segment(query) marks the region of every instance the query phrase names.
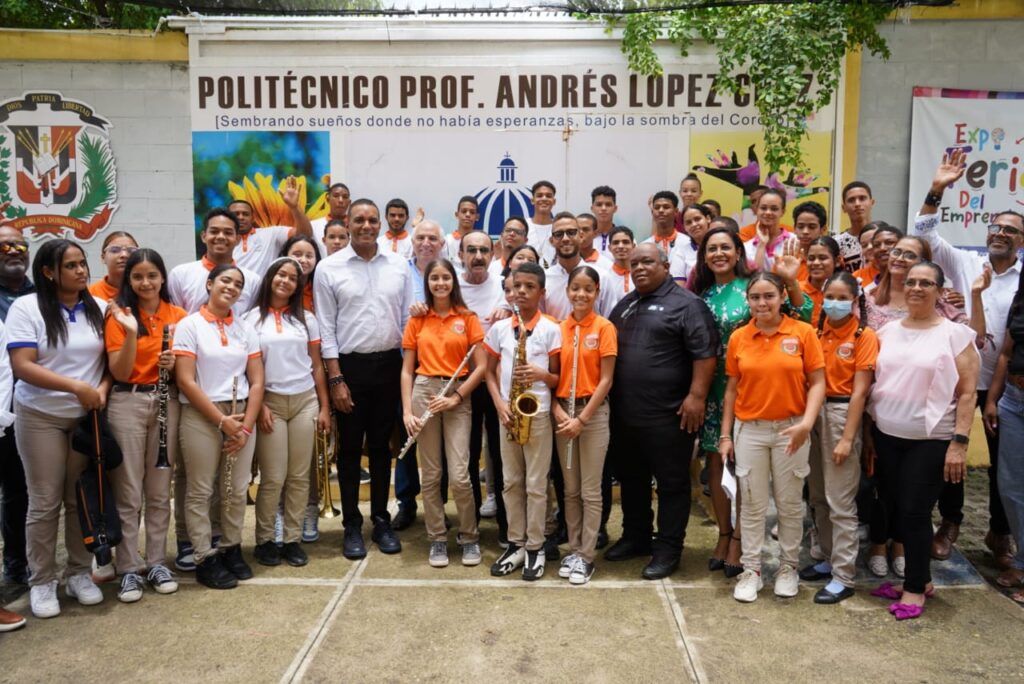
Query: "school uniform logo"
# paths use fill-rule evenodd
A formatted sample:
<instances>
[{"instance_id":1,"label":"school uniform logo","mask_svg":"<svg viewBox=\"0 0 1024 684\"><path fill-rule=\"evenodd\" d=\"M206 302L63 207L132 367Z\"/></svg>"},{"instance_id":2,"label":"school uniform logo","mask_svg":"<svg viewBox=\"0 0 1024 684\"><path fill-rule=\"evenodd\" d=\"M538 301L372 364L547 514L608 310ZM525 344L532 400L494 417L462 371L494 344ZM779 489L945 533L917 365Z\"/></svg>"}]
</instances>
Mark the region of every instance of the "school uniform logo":
<instances>
[{"instance_id":1,"label":"school uniform logo","mask_svg":"<svg viewBox=\"0 0 1024 684\"><path fill-rule=\"evenodd\" d=\"M459 319L454 320L451 326L451 330L456 334L461 335L465 333L466 328L465 323L463 319L459 318Z\"/></svg>"},{"instance_id":2,"label":"school uniform logo","mask_svg":"<svg viewBox=\"0 0 1024 684\"><path fill-rule=\"evenodd\" d=\"M794 356L799 353L799 339L794 337L782 338L781 345L781 350L788 355Z\"/></svg>"},{"instance_id":3,"label":"school uniform logo","mask_svg":"<svg viewBox=\"0 0 1024 684\"><path fill-rule=\"evenodd\" d=\"M584 347L589 350L597 350L599 343L599 334L595 332L587 334L584 339Z\"/></svg>"},{"instance_id":4,"label":"school uniform logo","mask_svg":"<svg viewBox=\"0 0 1024 684\"><path fill-rule=\"evenodd\" d=\"M108 137L111 124L85 103L66 99L56 92L29 92L21 98L0 103L0 202L12 202L5 215L16 230L30 228L34 236L47 234L88 241L109 225L113 213L116 209L116 168Z\"/></svg>"},{"instance_id":5,"label":"school uniform logo","mask_svg":"<svg viewBox=\"0 0 1024 684\"><path fill-rule=\"evenodd\" d=\"M837 356L842 359L847 360L853 357L855 348L854 342L845 342L837 347Z\"/></svg>"}]
</instances>

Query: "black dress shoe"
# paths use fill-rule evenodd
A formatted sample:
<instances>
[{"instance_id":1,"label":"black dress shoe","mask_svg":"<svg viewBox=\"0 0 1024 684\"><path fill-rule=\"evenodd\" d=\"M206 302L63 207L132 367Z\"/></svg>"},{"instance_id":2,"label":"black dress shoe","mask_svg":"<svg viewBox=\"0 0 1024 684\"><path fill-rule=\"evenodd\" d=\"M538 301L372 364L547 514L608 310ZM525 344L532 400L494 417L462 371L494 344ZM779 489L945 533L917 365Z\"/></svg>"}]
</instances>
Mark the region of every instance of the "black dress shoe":
<instances>
[{"instance_id":1,"label":"black dress shoe","mask_svg":"<svg viewBox=\"0 0 1024 684\"><path fill-rule=\"evenodd\" d=\"M305 566L308 562L308 557L298 542L286 542L280 550L280 555L290 566L297 567Z\"/></svg>"},{"instance_id":2,"label":"black dress shoe","mask_svg":"<svg viewBox=\"0 0 1024 684\"><path fill-rule=\"evenodd\" d=\"M219 554L213 553L197 565L195 573L196 579L201 585L214 589L231 589L237 587L238 579L230 572L225 567L221 561Z\"/></svg>"},{"instance_id":3,"label":"black dress shoe","mask_svg":"<svg viewBox=\"0 0 1024 684\"><path fill-rule=\"evenodd\" d=\"M396 554L401 552L401 543L398 537L394 533L390 522L383 518L374 519L374 527L372 535L372 541L377 544L381 552L387 554Z\"/></svg>"},{"instance_id":4,"label":"black dress shoe","mask_svg":"<svg viewBox=\"0 0 1024 684\"><path fill-rule=\"evenodd\" d=\"M236 545L228 548L221 549L222 561L225 568L235 576L238 580L246 580L253 577L253 573L250 567L243 558L240 545Z\"/></svg>"},{"instance_id":5,"label":"black dress shoe","mask_svg":"<svg viewBox=\"0 0 1024 684\"><path fill-rule=\"evenodd\" d=\"M350 560L359 560L365 558L367 554L363 536L360 527L355 525L345 526L344 532L343 547L343 556Z\"/></svg>"},{"instance_id":6,"label":"black dress shoe","mask_svg":"<svg viewBox=\"0 0 1024 684\"><path fill-rule=\"evenodd\" d=\"M391 522L391 528L396 531L404 530L408 528L415 522L416 516L416 509L404 506L402 506L394 517Z\"/></svg>"},{"instance_id":7,"label":"black dress shoe","mask_svg":"<svg viewBox=\"0 0 1024 684\"><path fill-rule=\"evenodd\" d=\"M662 579L671 575L679 566L679 557L675 556L655 556L645 567L642 572L642 578L650 580Z\"/></svg>"},{"instance_id":8,"label":"black dress shoe","mask_svg":"<svg viewBox=\"0 0 1024 684\"><path fill-rule=\"evenodd\" d=\"M832 578L832 572L825 573L821 572L816 569L814 564L801 568L798 573L800 579L804 581L818 581Z\"/></svg>"},{"instance_id":9,"label":"black dress shoe","mask_svg":"<svg viewBox=\"0 0 1024 684\"><path fill-rule=\"evenodd\" d=\"M599 530L597 535L596 544L596 550L602 550L608 545L609 541L607 530L602 526Z\"/></svg>"},{"instance_id":10,"label":"black dress shoe","mask_svg":"<svg viewBox=\"0 0 1024 684\"><path fill-rule=\"evenodd\" d=\"M852 587L845 587L838 593L832 593L823 587L815 594L813 599L815 604L836 604L854 595L855 591Z\"/></svg>"},{"instance_id":11,"label":"black dress shoe","mask_svg":"<svg viewBox=\"0 0 1024 684\"><path fill-rule=\"evenodd\" d=\"M256 545L254 549L254 557L259 564L266 566L278 566L281 562L281 554L275 542L268 541L261 544Z\"/></svg>"},{"instance_id":12,"label":"black dress shoe","mask_svg":"<svg viewBox=\"0 0 1024 684\"><path fill-rule=\"evenodd\" d=\"M604 558L609 561L619 561L651 555L651 547L649 542L639 542L626 537L622 537L605 552Z\"/></svg>"}]
</instances>

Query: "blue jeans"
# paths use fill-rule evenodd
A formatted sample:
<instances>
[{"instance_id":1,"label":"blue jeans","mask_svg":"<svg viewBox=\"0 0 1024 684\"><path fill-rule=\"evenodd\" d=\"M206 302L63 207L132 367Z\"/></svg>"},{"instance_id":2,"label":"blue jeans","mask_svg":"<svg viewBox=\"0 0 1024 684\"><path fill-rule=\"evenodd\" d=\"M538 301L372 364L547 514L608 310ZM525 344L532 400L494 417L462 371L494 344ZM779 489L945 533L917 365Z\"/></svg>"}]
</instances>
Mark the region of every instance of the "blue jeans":
<instances>
[{"instance_id":1,"label":"blue jeans","mask_svg":"<svg viewBox=\"0 0 1024 684\"><path fill-rule=\"evenodd\" d=\"M1014 567L1024 571L1024 391L1008 383L998 405L1000 443L999 448L998 477L1000 493L1012 533L1017 543L1018 550L1013 560Z\"/></svg>"}]
</instances>

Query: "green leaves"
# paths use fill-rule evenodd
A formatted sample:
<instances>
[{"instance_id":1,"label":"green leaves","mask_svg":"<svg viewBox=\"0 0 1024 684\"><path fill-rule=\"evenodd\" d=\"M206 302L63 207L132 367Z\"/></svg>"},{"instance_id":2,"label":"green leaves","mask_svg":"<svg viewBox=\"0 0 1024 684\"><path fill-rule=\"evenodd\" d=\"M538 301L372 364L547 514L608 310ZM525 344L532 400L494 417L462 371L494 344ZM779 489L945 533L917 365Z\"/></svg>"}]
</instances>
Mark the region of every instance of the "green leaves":
<instances>
[{"instance_id":1,"label":"green leaves","mask_svg":"<svg viewBox=\"0 0 1024 684\"><path fill-rule=\"evenodd\" d=\"M743 89L740 74L749 73L756 108L764 123L765 155L763 162L769 172L802 167L801 143L806 136L807 118L830 103L839 84L843 61L848 50L862 48L887 59L890 54L886 43L877 30L877 24L887 17L890 5L872 0L822 0L812 3L711 7L703 0L694 0L692 9L603 16L609 27L623 25L622 51L627 57L630 69L645 75L660 75L663 69L652 46L662 38L676 45L684 57L697 37L716 48L720 71L717 89L724 93L739 94ZM619 0L617 9L651 8L667 4L658 0ZM808 75L812 76L817 87L808 89Z\"/></svg>"}]
</instances>

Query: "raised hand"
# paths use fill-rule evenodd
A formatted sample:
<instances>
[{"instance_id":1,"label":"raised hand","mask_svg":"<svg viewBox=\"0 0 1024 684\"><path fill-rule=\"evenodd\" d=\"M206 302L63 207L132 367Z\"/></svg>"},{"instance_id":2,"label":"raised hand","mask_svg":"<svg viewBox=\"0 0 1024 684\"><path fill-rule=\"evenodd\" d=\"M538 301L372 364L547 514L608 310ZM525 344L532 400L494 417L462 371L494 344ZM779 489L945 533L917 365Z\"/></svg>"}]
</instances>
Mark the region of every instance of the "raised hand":
<instances>
[{"instance_id":1,"label":"raised hand","mask_svg":"<svg viewBox=\"0 0 1024 684\"><path fill-rule=\"evenodd\" d=\"M972 293L979 294L987 289L991 285L992 279L992 270L989 263L984 264L982 273L973 281L971 289L972 289Z\"/></svg>"},{"instance_id":2,"label":"raised hand","mask_svg":"<svg viewBox=\"0 0 1024 684\"><path fill-rule=\"evenodd\" d=\"M124 330L127 335L137 335L138 331L138 321L132 313L130 307L126 307L122 308L112 301L108 307L111 315L115 320Z\"/></svg>"},{"instance_id":3,"label":"raised hand","mask_svg":"<svg viewBox=\"0 0 1024 684\"><path fill-rule=\"evenodd\" d=\"M789 282L796 280L799 273L801 262L799 241L795 239L789 239L784 242L781 255L777 255L774 260L774 272L785 281Z\"/></svg>"},{"instance_id":4,"label":"raised hand","mask_svg":"<svg viewBox=\"0 0 1024 684\"><path fill-rule=\"evenodd\" d=\"M297 179L293 176L289 176L286 180L284 189L281 193L282 199L287 206L291 208L297 208L299 196L299 191Z\"/></svg>"},{"instance_id":5,"label":"raised hand","mask_svg":"<svg viewBox=\"0 0 1024 684\"><path fill-rule=\"evenodd\" d=\"M964 175L966 167L966 154L963 150L957 149L948 154L944 154L941 162L936 170L932 183L932 190L935 192L941 192L947 187L954 183Z\"/></svg>"}]
</instances>

